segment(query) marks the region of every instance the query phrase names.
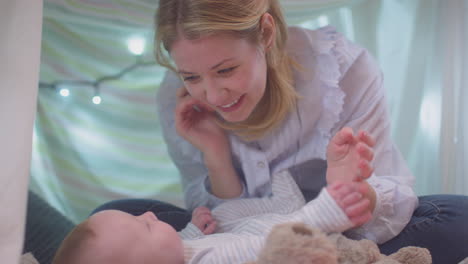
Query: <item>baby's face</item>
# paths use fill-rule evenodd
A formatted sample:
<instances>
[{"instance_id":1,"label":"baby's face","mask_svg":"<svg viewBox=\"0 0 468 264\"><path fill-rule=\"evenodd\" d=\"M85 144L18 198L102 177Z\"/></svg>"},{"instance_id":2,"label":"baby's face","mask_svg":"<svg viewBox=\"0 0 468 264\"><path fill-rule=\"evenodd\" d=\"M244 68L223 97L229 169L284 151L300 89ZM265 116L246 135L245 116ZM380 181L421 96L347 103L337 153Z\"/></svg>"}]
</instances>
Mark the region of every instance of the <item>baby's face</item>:
<instances>
[{"instance_id":1,"label":"baby's face","mask_svg":"<svg viewBox=\"0 0 468 264\"><path fill-rule=\"evenodd\" d=\"M147 212L139 216L134 216L121 211L111 210L106 210L92 215L89 219L90 227L97 232L96 243L96 248L92 249L94 255L99 254L102 259L110 260L114 263L139 263L143 264L150 263L183 263L183 249L182 242L177 233L170 225L158 220L156 216L151 212Z\"/></svg>"}]
</instances>

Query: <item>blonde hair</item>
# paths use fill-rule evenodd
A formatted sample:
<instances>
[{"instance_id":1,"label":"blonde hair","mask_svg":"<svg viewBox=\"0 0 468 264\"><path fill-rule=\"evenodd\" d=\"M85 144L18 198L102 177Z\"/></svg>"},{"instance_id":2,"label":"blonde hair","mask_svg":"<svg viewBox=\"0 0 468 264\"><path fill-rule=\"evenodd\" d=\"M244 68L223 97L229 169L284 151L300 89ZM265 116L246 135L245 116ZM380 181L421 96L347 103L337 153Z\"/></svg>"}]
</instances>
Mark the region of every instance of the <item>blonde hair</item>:
<instances>
[{"instance_id":1,"label":"blonde hair","mask_svg":"<svg viewBox=\"0 0 468 264\"><path fill-rule=\"evenodd\" d=\"M53 259L52 264L83 264L86 262L81 258L87 251L97 236L96 232L88 225L88 219L79 224L67 235L57 251Z\"/></svg>"},{"instance_id":2,"label":"blonde hair","mask_svg":"<svg viewBox=\"0 0 468 264\"><path fill-rule=\"evenodd\" d=\"M156 34L155 39L155 56L158 63L176 72L166 51L170 52L171 47L181 34L188 39L194 39L219 33L229 33L236 37L248 40L258 45L262 39L261 19L266 12L274 18L276 35L272 45L266 53L267 77L265 93L250 116L242 122L230 123L222 120L218 121L222 127L235 133L246 140L252 140L260 138L280 124L294 107L296 103L297 95L293 85L292 67L296 63L286 54L287 29L278 0L241 0L231 1L209 0L160 0L155 19Z\"/></svg>"}]
</instances>

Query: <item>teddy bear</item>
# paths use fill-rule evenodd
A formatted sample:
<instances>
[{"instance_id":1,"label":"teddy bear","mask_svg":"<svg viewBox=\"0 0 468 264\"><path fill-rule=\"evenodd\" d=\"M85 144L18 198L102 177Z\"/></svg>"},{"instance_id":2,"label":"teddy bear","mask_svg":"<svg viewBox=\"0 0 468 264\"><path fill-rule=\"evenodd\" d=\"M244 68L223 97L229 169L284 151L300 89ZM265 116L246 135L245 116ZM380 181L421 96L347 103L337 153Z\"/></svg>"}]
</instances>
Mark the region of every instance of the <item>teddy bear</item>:
<instances>
[{"instance_id":1,"label":"teddy bear","mask_svg":"<svg viewBox=\"0 0 468 264\"><path fill-rule=\"evenodd\" d=\"M394 253L388 256L381 254L377 246L373 241L365 239L359 240L352 240L339 233L333 233L328 235L317 229L306 225L302 223L288 223L275 226L266 238L265 244L256 261L248 264L324 264L413 264L429 264L433 262L430 253L427 249L418 247L405 247Z\"/></svg>"}]
</instances>

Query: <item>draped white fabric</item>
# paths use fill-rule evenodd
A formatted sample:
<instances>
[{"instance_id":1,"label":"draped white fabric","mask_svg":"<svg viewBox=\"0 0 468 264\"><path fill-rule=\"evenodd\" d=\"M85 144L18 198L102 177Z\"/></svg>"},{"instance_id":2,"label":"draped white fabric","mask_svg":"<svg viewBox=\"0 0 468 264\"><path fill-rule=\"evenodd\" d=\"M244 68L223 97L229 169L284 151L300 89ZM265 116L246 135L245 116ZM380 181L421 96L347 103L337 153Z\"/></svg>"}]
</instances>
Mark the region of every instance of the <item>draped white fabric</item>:
<instances>
[{"instance_id":1,"label":"draped white fabric","mask_svg":"<svg viewBox=\"0 0 468 264\"><path fill-rule=\"evenodd\" d=\"M468 85L468 19L466 15L468 11L468 2L464 0L455 0L440 5L440 27L439 25L440 38L446 40L442 49L442 62L443 67L441 70L443 75L441 87L442 101L442 113L443 119L441 125L442 129L441 138L441 164L443 179L442 190L447 192L462 193L468 193L468 184L465 175L468 171L468 108L464 103L468 98L468 94L466 86Z\"/></svg>"},{"instance_id":2,"label":"draped white fabric","mask_svg":"<svg viewBox=\"0 0 468 264\"><path fill-rule=\"evenodd\" d=\"M468 194L468 186L464 176L467 172L465 153L467 149L465 137L467 132L466 125L468 121L463 102L468 100L466 91L468 69L466 65L468 36L466 14L468 2L464 0L446 1L383 1L381 21L380 36L378 37L379 49L378 58L384 68L388 93L391 99L394 136L417 179L416 191L420 194L447 193ZM407 14L397 16L397 9ZM393 17L387 15L394 13Z\"/></svg>"},{"instance_id":3,"label":"draped white fabric","mask_svg":"<svg viewBox=\"0 0 468 264\"><path fill-rule=\"evenodd\" d=\"M1 60L0 67L0 121L2 125L0 131L0 206L0 263L18 263L23 243L26 208L29 165L31 158L31 147L33 124L35 112L40 55L40 49L42 10L42 1L15 0L17 1L0 1L0 56Z\"/></svg>"},{"instance_id":4,"label":"draped white fabric","mask_svg":"<svg viewBox=\"0 0 468 264\"><path fill-rule=\"evenodd\" d=\"M468 183L463 179L468 168L466 154L468 144L466 138L468 123L465 102L468 95L464 88L468 80L467 56L468 22L466 17L468 0L283 0L282 4L288 22L310 28L331 24L351 39L369 49L382 66L393 123L393 135L416 178L416 190L418 194L451 193L468 194ZM115 198L136 197L154 198L182 204L177 172L167 156L157 123L154 96L163 72L160 67L152 66L129 74L118 80L104 85L102 90L103 104L91 107L87 102L93 91L88 89L70 90L76 97L63 99L50 89L40 89L31 174L32 188L46 198L49 202L76 221L83 219L92 209L101 203ZM44 23L41 74L41 81L48 82L66 79L91 79L103 74L115 73L135 60L125 49L125 37L137 34L151 38L152 16L157 4L157 0L119 1L108 1L104 4L72 1L46 0L44 7ZM150 50L142 57L151 60Z\"/></svg>"},{"instance_id":5,"label":"draped white fabric","mask_svg":"<svg viewBox=\"0 0 468 264\"><path fill-rule=\"evenodd\" d=\"M391 109L394 138L416 177L416 190L419 195L441 193L468 194L468 183L464 176L468 172L467 157L468 144L466 139L468 119L464 102L468 100L466 89L468 77L467 59L468 31L468 21L466 16L468 9L468 1L462 0L447 1L437 0L412 0L408 1L388 0L370 1L332 1L338 6L327 9L321 9L317 18L336 26L350 38L369 49L378 60L385 74L385 83ZM283 1L287 14L289 5L303 4L302 12L307 14L306 1Z\"/></svg>"}]
</instances>

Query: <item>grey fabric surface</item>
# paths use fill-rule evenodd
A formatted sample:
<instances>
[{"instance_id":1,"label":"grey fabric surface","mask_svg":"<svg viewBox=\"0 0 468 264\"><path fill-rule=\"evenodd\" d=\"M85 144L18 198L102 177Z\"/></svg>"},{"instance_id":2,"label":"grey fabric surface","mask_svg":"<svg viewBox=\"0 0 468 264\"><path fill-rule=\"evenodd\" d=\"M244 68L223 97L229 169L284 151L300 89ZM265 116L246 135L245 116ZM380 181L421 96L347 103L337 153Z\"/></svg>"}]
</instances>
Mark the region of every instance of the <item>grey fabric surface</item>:
<instances>
[{"instance_id":1,"label":"grey fabric surface","mask_svg":"<svg viewBox=\"0 0 468 264\"><path fill-rule=\"evenodd\" d=\"M75 226L71 221L45 201L39 196L30 190L28 194L27 215L24 246L23 249L23 253L31 252L38 261L42 264L50 264L57 249L64 238L73 228Z\"/></svg>"},{"instance_id":2,"label":"grey fabric surface","mask_svg":"<svg viewBox=\"0 0 468 264\"><path fill-rule=\"evenodd\" d=\"M317 197L320 192L322 188L326 186L326 179L327 163L325 160L317 159L313 159L304 162L300 164L295 165L288 169L300 189L307 203Z\"/></svg>"}]
</instances>

